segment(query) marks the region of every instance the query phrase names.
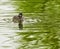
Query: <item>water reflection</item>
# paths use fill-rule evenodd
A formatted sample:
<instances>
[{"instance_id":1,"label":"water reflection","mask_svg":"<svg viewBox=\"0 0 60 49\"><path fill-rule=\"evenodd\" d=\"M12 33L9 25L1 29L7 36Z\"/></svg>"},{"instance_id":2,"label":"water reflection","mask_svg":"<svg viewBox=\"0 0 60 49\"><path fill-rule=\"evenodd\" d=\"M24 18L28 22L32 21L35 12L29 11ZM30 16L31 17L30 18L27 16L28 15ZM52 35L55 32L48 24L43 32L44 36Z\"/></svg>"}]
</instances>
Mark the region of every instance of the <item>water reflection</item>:
<instances>
[{"instance_id":1,"label":"water reflection","mask_svg":"<svg viewBox=\"0 0 60 49\"><path fill-rule=\"evenodd\" d=\"M10 28L9 27L11 23L10 20L11 22L12 16L13 13L11 12L15 11L15 9L12 5L10 1L11 0L0 0L0 49L16 49L16 44L17 46L19 45L15 42L16 40L16 38L18 38L15 33L16 31L20 31L18 30L13 30ZM11 16L10 18L9 15L11 15ZM10 24L9 25L9 23L10 23ZM14 46L13 47L13 45L14 45ZM11 13L12 13L12 14L11 14Z\"/></svg>"},{"instance_id":2,"label":"water reflection","mask_svg":"<svg viewBox=\"0 0 60 49\"><path fill-rule=\"evenodd\" d=\"M11 6L13 5L0 5L0 9L4 11L5 10L10 10L8 11L13 10L14 10L16 9Z\"/></svg>"},{"instance_id":3,"label":"water reflection","mask_svg":"<svg viewBox=\"0 0 60 49\"><path fill-rule=\"evenodd\" d=\"M0 2L7 2L11 0L9 0L0 0Z\"/></svg>"},{"instance_id":4,"label":"water reflection","mask_svg":"<svg viewBox=\"0 0 60 49\"><path fill-rule=\"evenodd\" d=\"M55 45L58 45L58 42L56 42L58 39L57 39L56 33L50 33L50 32L53 32L51 30L54 30L55 31L55 30L53 29L54 27L53 28L51 27L50 30L48 28L51 25L45 23L46 25L43 24L43 23L41 23L42 20L40 20L40 18L34 17L35 16L34 13L30 14L29 13L23 13L23 15L25 15L25 19L23 23L23 30L19 30L19 28L18 28L18 23L14 23L12 22L12 18L14 15L17 15L19 12L22 12L20 10L23 10L23 9L20 9L20 0L0 0L0 49L56 49L51 47L56 47L57 48L58 46L56 47ZM34 16L31 16L31 15L34 15ZM21 26L22 24L19 24ZM28 15L30 15L29 17ZM16 4L16 3L18 3ZM36 13L35 13L36 14ZM26 15L25 15L26 14ZM27 15L27 16L26 15ZM40 17L40 16L39 16ZM49 25L49 26L48 25Z\"/></svg>"},{"instance_id":5,"label":"water reflection","mask_svg":"<svg viewBox=\"0 0 60 49\"><path fill-rule=\"evenodd\" d=\"M20 6L18 4L19 9L16 7L17 8L13 7L17 5L11 3L13 2L9 0L1 0L1 1L0 4L1 2L0 7L0 12L1 10L0 15L0 19L1 17L0 22L0 42L1 40L0 45L0 49L18 49L22 48L23 49L27 48L28 49L30 46L30 49L31 49L36 46L37 46L38 40L39 40L43 37L40 38L40 37L39 33L40 35L39 31L40 33L39 29L41 28L38 29L39 24L37 22L39 21L37 21L38 19L35 18L25 17L25 21L23 23L23 30L19 30L18 25L17 23L13 23L12 21L12 17L15 15L17 15L17 11L19 10L20 10ZM19 3L19 1L15 1L12 3ZM38 25L36 27L36 22ZM20 27L22 24L19 24ZM40 19L38 20L40 21ZM20 12L21 11L19 11L19 12ZM20 35L20 33L21 33L21 34ZM40 41L40 43L41 43L41 42ZM38 44L38 46L39 46L39 45Z\"/></svg>"}]
</instances>

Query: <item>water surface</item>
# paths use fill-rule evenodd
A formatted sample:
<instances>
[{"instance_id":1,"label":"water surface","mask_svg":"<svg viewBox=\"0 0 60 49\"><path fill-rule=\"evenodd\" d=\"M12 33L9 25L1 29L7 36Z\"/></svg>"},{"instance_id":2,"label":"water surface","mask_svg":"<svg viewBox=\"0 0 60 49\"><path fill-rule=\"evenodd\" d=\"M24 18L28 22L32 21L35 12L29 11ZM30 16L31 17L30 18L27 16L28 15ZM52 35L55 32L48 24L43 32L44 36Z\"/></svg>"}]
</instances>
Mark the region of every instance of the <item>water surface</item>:
<instances>
[{"instance_id":1,"label":"water surface","mask_svg":"<svg viewBox=\"0 0 60 49\"><path fill-rule=\"evenodd\" d=\"M45 26L42 22L41 24L42 20L41 21L40 16L37 15L35 16L36 13L31 12L31 13L26 12L26 13L22 11L24 10L22 8L21 10L20 4L21 2L25 2L26 1L12 0L0 0L0 49L53 49L51 48L56 46L55 45L59 42L56 42L55 38L52 38L57 35L53 33L50 33L50 30L48 30L47 25L48 25L50 24L45 24ZM18 25L18 23L14 23L13 24L12 19L14 15L18 15L19 12L23 12L23 13L24 19L25 17L23 24L23 30L19 30Z\"/></svg>"}]
</instances>

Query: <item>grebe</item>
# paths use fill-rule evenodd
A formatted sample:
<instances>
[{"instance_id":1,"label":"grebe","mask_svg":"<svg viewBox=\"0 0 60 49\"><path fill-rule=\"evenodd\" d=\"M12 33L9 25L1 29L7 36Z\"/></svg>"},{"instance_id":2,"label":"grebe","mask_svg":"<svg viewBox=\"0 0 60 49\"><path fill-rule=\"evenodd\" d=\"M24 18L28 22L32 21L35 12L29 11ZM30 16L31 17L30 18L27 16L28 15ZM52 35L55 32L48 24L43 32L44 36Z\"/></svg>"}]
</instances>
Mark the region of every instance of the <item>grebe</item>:
<instances>
[{"instance_id":1,"label":"grebe","mask_svg":"<svg viewBox=\"0 0 60 49\"><path fill-rule=\"evenodd\" d=\"M18 25L19 29L23 29L23 20L22 13L17 14L19 15L13 17L13 21L14 23L18 23Z\"/></svg>"}]
</instances>

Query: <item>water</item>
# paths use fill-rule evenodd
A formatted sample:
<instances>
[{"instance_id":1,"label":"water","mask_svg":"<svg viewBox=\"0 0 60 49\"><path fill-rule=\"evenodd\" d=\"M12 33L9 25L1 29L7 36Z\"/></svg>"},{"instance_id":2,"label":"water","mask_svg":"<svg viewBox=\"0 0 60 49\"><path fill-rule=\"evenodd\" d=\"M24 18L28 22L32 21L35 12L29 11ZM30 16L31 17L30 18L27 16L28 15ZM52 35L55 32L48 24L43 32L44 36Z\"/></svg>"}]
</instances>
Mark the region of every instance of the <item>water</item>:
<instances>
[{"instance_id":1,"label":"water","mask_svg":"<svg viewBox=\"0 0 60 49\"><path fill-rule=\"evenodd\" d=\"M54 41L55 37L52 36L56 36L56 38L60 37L55 35L57 34L53 33L50 33L48 29L49 28L46 28L47 23L46 25L45 25L40 22L44 22L40 19L40 16L36 17L35 15L35 17L30 15L31 16L27 16L30 14L28 13L23 13L24 15L24 19L25 17L23 24L23 30L19 30L18 25L18 23L14 23L13 24L12 19L14 15L18 15L19 11L20 13L22 9L20 9L20 4L19 6L20 1L16 0L0 0L0 49L53 49L51 48L55 46L56 43L56 46L58 42ZM33 13L32 13L33 15L35 14ZM24 0L23 2L25 2Z\"/></svg>"},{"instance_id":2,"label":"water","mask_svg":"<svg viewBox=\"0 0 60 49\"><path fill-rule=\"evenodd\" d=\"M12 18L12 17L15 13L14 14L15 9L11 3L11 1L9 0L0 0L0 49L17 49L15 48L19 45L14 41L18 39L18 36L16 36L15 32L19 32L20 30L17 29L19 28L16 29L15 30L13 26L15 25L11 22ZM17 26L17 25L16 24L16 26Z\"/></svg>"},{"instance_id":3,"label":"water","mask_svg":"<svg viewBox=\"0 0 60 49\"><path fill-rule=\"evenodd\" d=\"M17 23L13 23L12 20L13 16L18 14L16 10L16 9L15 5L11 4L14 2L18 2L17 1L5 0L0 0L0 49L17 49L17 48L20 44L17 42L16 41L21 37L15 33L18 32L29 32L29 29L31 28L24 28L23 30L19 30L18 25ZM27 17L26 16L26 20L24 22L25 25L29 25L29 22L31 24L32 23L36 23L38 21L36 19L32 20L31 18ZM33 29L34 29L34 28L33 27Z\"/></svg>"}]
</instances>

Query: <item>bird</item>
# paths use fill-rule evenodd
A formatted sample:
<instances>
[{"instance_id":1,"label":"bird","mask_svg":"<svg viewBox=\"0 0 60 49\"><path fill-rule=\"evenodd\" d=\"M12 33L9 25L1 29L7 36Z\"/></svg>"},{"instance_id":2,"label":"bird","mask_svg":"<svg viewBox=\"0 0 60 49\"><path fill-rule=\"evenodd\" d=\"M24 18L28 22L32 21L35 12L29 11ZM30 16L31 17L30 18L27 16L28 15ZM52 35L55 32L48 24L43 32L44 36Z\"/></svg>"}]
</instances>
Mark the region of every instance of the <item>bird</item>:
<instances>
[{"instance_id":1,"label":"bird","mask_svg":"<svg viewBox=\"0 0 60 49\"><path fill-rule=\"evenodd\" d=\"M19 29L23 29L23 18L22 13L17 14L19 15L14 16L12 21L15 23L18 23Z\"/></svg>"}]
</instances>

